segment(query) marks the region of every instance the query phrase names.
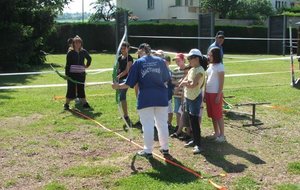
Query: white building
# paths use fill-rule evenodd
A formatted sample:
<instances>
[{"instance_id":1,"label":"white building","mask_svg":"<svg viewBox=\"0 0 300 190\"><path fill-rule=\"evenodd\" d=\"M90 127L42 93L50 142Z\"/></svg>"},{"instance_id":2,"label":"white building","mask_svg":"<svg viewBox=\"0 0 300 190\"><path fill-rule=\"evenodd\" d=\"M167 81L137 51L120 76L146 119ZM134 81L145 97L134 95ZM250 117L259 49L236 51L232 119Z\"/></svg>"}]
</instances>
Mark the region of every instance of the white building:
<instances>
[{"instance_id":1,"label":"white building","mask_svg":"<svg viewBox=\"0 0 300 190\"><path fill-rule=\"evenodd\" d=\"M274 9L279 9L285 7L290 7L294 6L294 0L270 0L272 5Z\"/></svg>"},{"instance_id":2,"label":"white building","mask_svg":"<svg viewBox=\"0 0 300 190\"><path fill-rule=\"evenodd\" d=\"M133 12L133 15L137 16L139 20L164 19L170 19L174 18L183 19L196 19L199 12L199 1L197 0L117 0L117 7L120 7L129 10Z\"/></svg>"},{"instance_id":3,"label":"white building","mask_svg":"<svg viewBox=\"0 0 300 190\"><path fill-rule=\"evenodd\" d=\"M137 16L139 20L163 19L197 19L200 12L199 5L200 0L116 0L117 6L128 10L132 11L133 15ZM275 9L279 9L283 7L290 7L294 5L294 0L270 0L274 8Z\"/></svg>"}]
</instances>

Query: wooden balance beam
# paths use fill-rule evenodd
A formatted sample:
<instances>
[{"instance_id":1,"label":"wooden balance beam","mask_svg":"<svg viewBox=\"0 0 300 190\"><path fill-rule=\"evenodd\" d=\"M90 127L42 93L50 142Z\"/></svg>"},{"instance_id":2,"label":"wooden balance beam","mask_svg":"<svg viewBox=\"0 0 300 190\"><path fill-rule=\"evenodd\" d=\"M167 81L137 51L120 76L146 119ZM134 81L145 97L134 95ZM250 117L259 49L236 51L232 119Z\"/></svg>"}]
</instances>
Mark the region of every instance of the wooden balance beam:
<instances>
[{"instance_id":1,"label":"wooden balance beam","mask_svg":"<svg viewBox=\"0 0 300 190\"><path fill-rule=\"evenodd\" d=\"M246 103L236 104L235 106L239 107L242 106L252 106L252 114L248 114L252 116L252 120L251 124L245 124L242 126L256 126L263 125L263 123L256 123L255 121L256 117L255 119L256 115L256 105L261 105L272 104L268 102L249 102L251 103Z\"/></svg>"}]
</instances>

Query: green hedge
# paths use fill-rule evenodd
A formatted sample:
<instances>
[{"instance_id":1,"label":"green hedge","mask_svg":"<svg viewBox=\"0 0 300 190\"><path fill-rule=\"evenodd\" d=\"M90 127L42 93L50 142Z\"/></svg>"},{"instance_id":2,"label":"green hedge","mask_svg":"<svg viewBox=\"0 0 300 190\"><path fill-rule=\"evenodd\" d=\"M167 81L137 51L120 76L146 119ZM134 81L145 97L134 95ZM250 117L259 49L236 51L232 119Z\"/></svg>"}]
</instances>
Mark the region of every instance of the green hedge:
<instances>
[{"instance_id":1,"label":"green hedge","mask_svg":"<svg viewBox=\"0 0 300 190\"><path fill-rule=\"evenodd\" d=\"M57 24L56 29L52 34L47 40L47 50L53 53L65 53L68 47L67 43L67 39L76 35L79 35L83 40L84 48L90 51L91 50L102 51L104 50L113 51L115 47L114 25L107 23L99 24L77 23L67 23L65 24Z\"/></svg>"},{"instance_id":2,"label":"green hedge","mask_svg":"<svg viewBox=\"0 0 300 190\"><path fill-rule=\"evenodd\" d=\"M193 25L165 24L146 24L142 25L138 24L133 24L129 26L130 31L130 35L148 35L175 36L194 37L198 35L198 25L194 24ZM181 51L186 52L190 49L198 46L198 41L195 39L190 40L182 39L142 39L130 38L130 42L134 44L138 44L144 41L148 42L150 44L157 49L161 49L175 51ZM229 53L267 53L267 41L248 41L234 40L225 40L224 46L224 50ZM254 26L250 27L230 26L216 26L214 31L223 30L225 33L226 37L244 37L259 38L263 38L267 37L267 28L263 27Z\"/></svg>"},{"instance_id":3,"label":"green hedge","mask_svg":"<svg viewBox=\"0 0 300 190\"><path fill-rule=\"evenodd\" d=\"M70 37L74 36L77 34L83 38L84 46L87 50L95 50L99 52L106 50L110 52L115 52L115 28L113 23L87 24L70 23L68 24L57 24L56 30L47 41L47 43L51 51L57 53L65 53L67 49L66 40ZM129 35L169 36L174 36L193 37L197 36L198 30L197 24L184 24L162 23L130 23L128 31ZM131 45L136 46L144 42L149 43L153 49L162 49L167 51L188 52L190 49L198 46L198 41L195 39L156 39L128 38ZM227 53L253 53L262 54L267 53L267 41L243 40L225 40L224 47L224 51ZM225 31L226 37L237 37L260 38L267 38L267 28L259 26L244 27L242 26L216 26L215 31L221 30ZM296 38L296 29L293 32Z\"/></svg>"}]
</instances>

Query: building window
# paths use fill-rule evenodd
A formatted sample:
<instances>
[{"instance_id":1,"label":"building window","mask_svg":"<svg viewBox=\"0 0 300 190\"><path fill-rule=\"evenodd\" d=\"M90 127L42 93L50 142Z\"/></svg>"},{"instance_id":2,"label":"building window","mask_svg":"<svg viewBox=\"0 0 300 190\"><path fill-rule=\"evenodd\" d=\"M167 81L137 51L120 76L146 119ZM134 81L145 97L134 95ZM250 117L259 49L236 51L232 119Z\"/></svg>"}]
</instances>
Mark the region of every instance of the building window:
<instances>
[{"instance_id":1,"label":"building window","mask_svg":"<svg viewBox=\"0 0 300 190\"><path fill-rule=\"evenodd\" d=\"M154 9L154 0L148 0L148 9Z\"/></svg>"},{"instance_id":2,"label":"building window","mask_svg":"<svg viewBox=\"0 0 300 190\"><path fill-rule=\"evenodd\" d=\"M181 0L176 0L175 2L175 6L182 6Z\"/></svg>"},{"instance_id":3,"label":"building window","mask_svg":"<svg viewBox=\"0 0 300 190\"><path fill-rule=\"evenodd\" d=\"M189 4L189 2L188 4L189 0L185 0L185 6L188 6Z\"/></svg>"},{"instance_id":4,"label":"building window","mask_svg":"<svg viewBox=\"0 0 300 190\"><path fill-rule=\"evenodd\" d=\"M190 6L194 6L194 1L192 0L190 0Z\"/></svg>"},{"instance_id":5,"label":"building window","mask_svg":"<svg viewBox=\"0 0 300 190\"><path fill-rule=\"evenodd\" d=\"M278 9L280 8L280 2L276 1L275 4L275 8Z\"/></svg>"}]
</instances>

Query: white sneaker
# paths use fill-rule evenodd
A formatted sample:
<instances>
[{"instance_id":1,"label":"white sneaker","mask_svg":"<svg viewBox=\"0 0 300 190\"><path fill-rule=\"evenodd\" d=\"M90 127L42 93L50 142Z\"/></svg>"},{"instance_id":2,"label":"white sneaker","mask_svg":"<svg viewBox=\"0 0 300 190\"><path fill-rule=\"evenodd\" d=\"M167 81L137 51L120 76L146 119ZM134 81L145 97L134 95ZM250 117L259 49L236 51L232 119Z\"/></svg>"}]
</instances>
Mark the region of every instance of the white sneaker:
<instances>
[{"instance_id":1,"label":"white sneaker","mask_svg":"<svg viewBox=\"0 0 300 190\"><path fill-rule=\"evenodd\" d=\"M194 145L193 154L198 154L202 152L204 150L202 148L196 145L195 147Z\"/></svg>"},{"instance_id":2,"label":"white sneaker","mask_svg":"<svg viewBox=\"0 0 300 190\"><path fill-rule=\"evenodd\" d=\"M215 141L219 143L227 142L226 141L226 137L224 136L220 136L216 138Z\"/></svg>"},{"instance_id":3,"label":"white sneaker","mask_svg":"<svg viewBox=\"0 0 300 190\"><path fill-rule=\"evenodd\" d=\"M194 141L192 140L188 142L189 143L184 144L185 149L186 148L194 146Z\"/></svg>"}]
</instances>

